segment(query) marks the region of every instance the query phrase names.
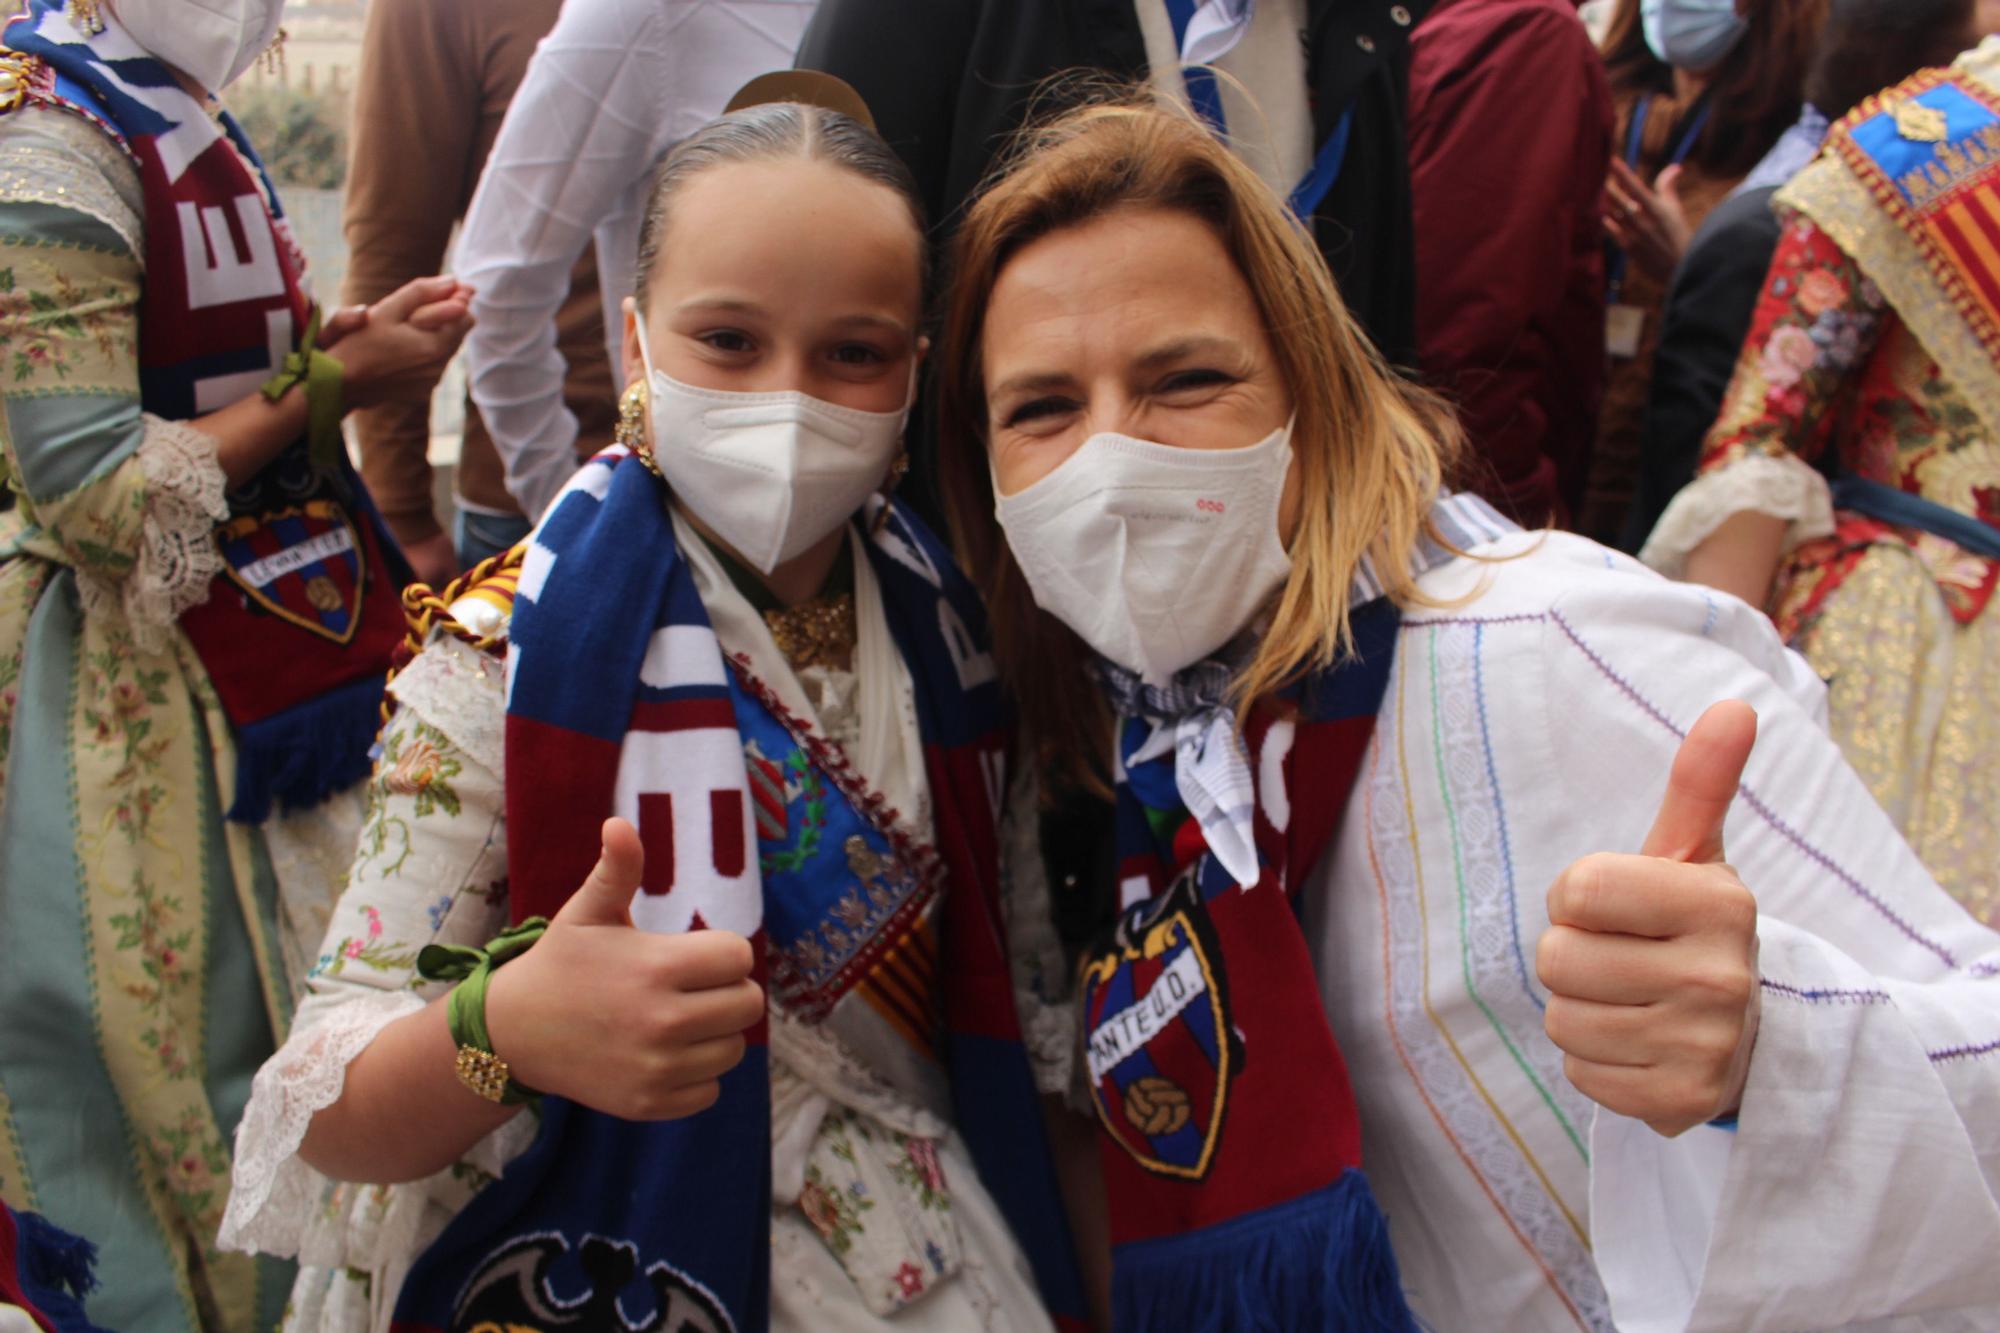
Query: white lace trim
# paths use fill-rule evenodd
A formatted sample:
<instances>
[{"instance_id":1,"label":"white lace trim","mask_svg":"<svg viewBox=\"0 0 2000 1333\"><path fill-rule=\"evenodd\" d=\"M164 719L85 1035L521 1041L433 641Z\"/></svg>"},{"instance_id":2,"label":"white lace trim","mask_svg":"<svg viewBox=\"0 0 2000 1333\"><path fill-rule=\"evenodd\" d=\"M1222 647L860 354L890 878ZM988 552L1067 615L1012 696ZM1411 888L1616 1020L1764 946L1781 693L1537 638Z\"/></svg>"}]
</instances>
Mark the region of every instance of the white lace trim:
<instances>
[{"instance_id":1,"label":"white lace trim","mask_svg":"<svg viewBox=\"0 0 2000 1333\"><path fill-rule=\"evenodd\" d=\"M296 1155L314 1115L340 1098L347 1066L390 1024L425 1007L424 999L410 990L355 994L341 995L337 1007L305 1002L288 1041L258 1072L236 1138L231 1193L217 1240L221 1248L290 1256L296 1254L328 1181Z\"/></svg>"},{"instance_id":2,"label":"white lace trim","mask_svg":"<svg viewBox=\"0 0 2000 1333\"><path fill-rule=\"evenodd\" d=\"M473 760L502 780L505 776L505 731L504 662L439 628L425 648L393 680L388 688L394 697L444 733Z\"/></svg>"},{"instance_id":3,"label":"white lace trim","mask_svg":"<svg viewBox=\"0 0 2000 1333\"><path fill-rule=\"evenodd\" d=\"M1834 526L1831 493L1824 476L1797 455L1757 453L1701 475L1675 495L1640 553L1641 561L1667 577L1682 578L1688 556L1728 518L1739 512L1754 512L1789 521L1782 549L1787 553L1802 543L1833 534Z\"/></svg>"},{"instance_id":4,"label":"white lace trim","mask_svg":"<svg viewBox=\"0 0 2000 1333\"><path fill-rule=\"evenodd\" d=\"M139 540L133 566L123 579L106 579L79 567L77 573L80 599L85 616L123 615L142 652L162 651L180 614L207 599L212 582L223 570L223 558L214 537L215 526L228 516L225 477L218 459L216 439L185 424L143 414L143 435L135 453L147 484Z\"/></svg>"},{"instance_id":5,"label":"white lace trim","mask_svg":"<svg viewBox=\"0 0 2000 1333\"><path fill-rule=\"evenodd\" d=\"M769 1008L769 1035L774 1101L779 1100L781 1078L788 1076L830 1100L855 1111L892 1130L917 1137L939 1138L950 1128L945 1121L911 1101L865 1063L823 1025L802 1023L775 1005Z\"/></svg>"}]
</instances>

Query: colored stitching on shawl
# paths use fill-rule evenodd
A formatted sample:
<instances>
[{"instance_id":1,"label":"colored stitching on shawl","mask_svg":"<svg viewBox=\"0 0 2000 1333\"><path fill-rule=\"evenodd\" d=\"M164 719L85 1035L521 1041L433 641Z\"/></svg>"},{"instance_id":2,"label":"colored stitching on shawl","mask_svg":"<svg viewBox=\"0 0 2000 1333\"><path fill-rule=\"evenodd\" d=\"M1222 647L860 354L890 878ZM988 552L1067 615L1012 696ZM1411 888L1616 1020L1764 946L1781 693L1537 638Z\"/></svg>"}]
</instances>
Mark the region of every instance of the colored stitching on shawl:
<instances>
[{"instance_id":1,"label":"colored stitching on shawl","mask_svg":"<svg viewBox=\"0 0 2000 1333\"><path fill-rule=\"evenodd\" d=\"M1829 988L1798 987L1768 978L1760 978L1760 984L1765 990L1809 1003L1873 1004L1892 1000L1887 992L1875 989Z\"/></svg>"},{"instance_id":2,"label":"colored stitching on shawl","mask_svg":"<svg viewBox=\"0 0 2000 1333\"><path fill-rule=\"evenodd\" d=\"M1588 1230L1567 1204L1520 1132L1468 1059L1431 998L1429 947L1422 953L1420 997L1423 1011L1470 1084L1558 1211L1586 1253L1592 1251ZM1422 933L1427 945L1431 934L1421 850L1414 808L1414 794L1404 738L1404 720L1407 710L1402 693L1407 684L1407 663L1397 669L1397 756L1399 780L1404 794L1404 812Z\"/></svg>"},{"instance_id":3,"label":"colored stitching on shawl","mask_svg":"<svg viewBox=\"0 0 2000 1333\"><path fill-rule=\"evenodd\" d=\"M1512 944L1523 989L1537 1008L1545 1012L1546 1003L1532 983L1521 943L1516 878L1511 856L1511 846L1501 786L1498 780L1495 753L1491 739L1483 676L1483 635L1485 627L1483 623L1474 626L1474 685L1489 783L1492 790L1506 880L1506 893L1514 929Z\"/></svg>"},{"instance_id":4,"label":"colored stitching on shawl","mask_svg":"<svg viewBox=\"0 0 2000 1333\"><path fill-rule=\"evenodd\" d=\"M1550 1288L1566 1307L1580 1329L1588 1329L1589 1324L1542 1253L1522 1229L1425 1086L1396 1022L1395 972L1391 946L1394 929L1389 902L1389 889L1376 845L1375 788L1385 754L1380 730L1371 742L1374 760L1363 799L1369 866L1376 885L1382 915L1383 1011L1388 1034L1411 1084L1438 1127L1508 1229L1542 1273Z\"/></svg>"},{"instance_id":5,"label":"colored stitching on shawl","mask_svg":"<svg viewBox=\"0 0 2000 1333\"><path fill-rule=\"evenodd\" d=\"M1926 949L1951 968L1958 968L1957 959L1942 945L1927 938L1847 870L1781 819L1746 782L1737 788L1745 803L1806 858L1826 870L1877 911L1910 941ZM1552 609L1547 614L1591 664L1636 705L1674 736L1684 740L1686 733L1607 664L1582 638L1559 611Z\"/></svg>"},{"instance_id":6,"label":"colored stitching on shawl","mask_svg":"<svg viewBox=\"0 0 2000 1333\"><path fill-rule=\"evenodd\" d=\"M1941 1064L1961 1060L1978 1058L2000 1051L2000 1038L1978 1045L1966 1045L1927 1052L1927 1057L1933 1064Z\"/></svg>"},{"instance_id":7,"label":"colored stitching on shawl","mask_svg":"<svg viewBox=\"0 0 2000 1333\"><path fill-rule=\"evenodd\" d=\"M1437 648L1441 632L1430 636L1429 661L1433 746L1441 797L1451 835L1453 863L1458 899L1461 973L1466 990L1519 1069L1533 1087L1584 1161L1589 1162L1589 1151L1581 1137L1479 989L1472 962L1472 926L1463 841L1445 756L1443 706L1440 698Z\"/></svg>"},{"instance_id":8,"label":"colored stitching on shawl","mask_svg":"<svg viewBox=\"0 0 2000 1333\"><path fill-rule=\"evenodd\" d=\"M1405 619L1399 628L1406 633L1416 628L1439 626L1472 625L1527 624L1546 622L1552 613L1521 613L1501 616L1483 617L1472 616L1417 619Z\"/></svg>"}]
</instances>

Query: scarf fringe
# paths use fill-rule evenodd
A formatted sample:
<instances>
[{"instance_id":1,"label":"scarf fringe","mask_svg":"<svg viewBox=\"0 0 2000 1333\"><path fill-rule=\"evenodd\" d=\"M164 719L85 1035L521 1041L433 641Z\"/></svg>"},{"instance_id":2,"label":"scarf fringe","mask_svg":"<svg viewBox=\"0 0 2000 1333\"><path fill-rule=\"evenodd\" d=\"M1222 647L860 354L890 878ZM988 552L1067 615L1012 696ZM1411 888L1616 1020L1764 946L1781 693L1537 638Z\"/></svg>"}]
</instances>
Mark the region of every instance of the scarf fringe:
<instances>
[{"instance_id":1,"label":"scarf fringe","mask_svg":"<svg viewBox=\"0 0 2000 1333\"><path fill-rule=\"evenodd\" d=\"M99 1285L94 1270L98 1250L90 1241L61 1230L33 1212L16 1213L18 1251L17 1264L24 1297L61 1333L107 1333L87 1319L82 1298Z\"/></svg>"},{"instance_id":2,"label":"scarf fringe","mask_svg":"<svg viewBox=\"0 0 2000 1333\"><path fill-rule=\"evenodd\" d=\"M385 688L384 678L372 674L238 729L236 737L237 769L234 802L226 816L231 821L257 825L269 817L274 800L290 810L309 808L368 776Z\"/></svg>"},{"instance_id":3,"label":"scarf fringe","mask_svg":"<svg viewBox=\"0 0 2000 1333\"><path fill-rule=\"evenodd\" d=\"M1189 1233L1119 1246L1114 1255L1113 1326L1125 1333L1302 1333L1306 1330L1363 1330L1373 1333L1416 1333L1418 1326L1403 1293L1385 1219L1363 1174L1351 1168L1332 1184L1307 1196Z\"/></svg>"}]
</instances>

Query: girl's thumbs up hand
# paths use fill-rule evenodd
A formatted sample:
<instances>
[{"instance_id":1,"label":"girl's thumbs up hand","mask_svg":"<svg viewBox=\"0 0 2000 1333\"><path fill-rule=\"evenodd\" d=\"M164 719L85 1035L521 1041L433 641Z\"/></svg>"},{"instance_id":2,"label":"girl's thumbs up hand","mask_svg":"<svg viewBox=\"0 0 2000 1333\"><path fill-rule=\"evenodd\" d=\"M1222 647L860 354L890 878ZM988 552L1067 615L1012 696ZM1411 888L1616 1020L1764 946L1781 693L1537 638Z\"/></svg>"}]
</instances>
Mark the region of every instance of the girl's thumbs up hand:
<instances>
[{"instance_id":1,"label":"girl's thumbs up hand","mask_svg":"<svg viewBox=\"0 0 2000 1333\"><path fill-rule=\"evenodd\" d=\"M601 857L583 884L556 915L540 942L494 974L487 993L487 1023L497 1054L508 1062L516 1081L628 1120L659 1120L693 1115L716 1102L720 1076L736 1065L745 1051L744 1032L765 1016L765 995L752 977L755 959L749 940L715 929L666 936L632 926L629 906L640 886L644 857L637 833L625 820L611 819L603 825Z\"/></svg>"}]
</instances>

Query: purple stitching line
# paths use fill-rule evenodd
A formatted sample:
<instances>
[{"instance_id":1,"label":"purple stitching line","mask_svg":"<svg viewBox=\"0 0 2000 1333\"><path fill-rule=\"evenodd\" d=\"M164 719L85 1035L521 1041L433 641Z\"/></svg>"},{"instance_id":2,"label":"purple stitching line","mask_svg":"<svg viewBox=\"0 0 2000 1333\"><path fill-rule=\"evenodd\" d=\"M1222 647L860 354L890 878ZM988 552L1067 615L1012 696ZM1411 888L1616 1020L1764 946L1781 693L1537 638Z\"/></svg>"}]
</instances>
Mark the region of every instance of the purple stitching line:
<instances>
[{"instance_id":1,"label":"purple stitching line","mask_svg":"<svg viewBox=\"0 0 2000 1333\"><path fill-rule=\"evenodd\" d=\"M1479 626L1501 624L1536 623L1546 621L1551 613L1521 613L1512 615L1491 617L1448 617L1417 619L1405 619L1399 628L1405 633L1415 629L1439 626L1453 626L1472 625Z\"/></svg>"},{"instance_id":2,"label":"purple stitching line","mask_svg":"<svg viewBox=\"0 0 2000 1333\"><path fill-rule=\"evenodd\" d=\"M1958 966L1955 957L1943 946L1926 938L1851 874L1780 819L1747 783L1739 785L1739 792L1752 809L1802 854L1832 874L1866 902L1910 940L1931 952L1955 971ZM1613 670L1586 644L1559 611L1552 609L1547 614L1586 658L1636 705L1676 737L1685 739L1685 732L1675 726L1663 713Z\"/></svg>"},{"instance_id":3,"label":"purple stitching line","mask_svg":"<svg viewBox=\"0 0 2000 1333\"><path fill-rule=\"evenodd\" d=\"M1927 1052L1928 1059L1933 1063L1940 1064L1958 1060L1976 1058L2000 1051L2000 1038L1980 1045L1968 1045Z\"/></svg>"},{"instance_id":4,"label":"purple stitching line","mask_svg":"<svg viewBox=\"0 0 2000 1333\"><path fill-rule=\"evenodd\" d=\"M1891 997L1884 991L1872 989L1802 988L1768 978L1760 978L1760 985L1767 990L1810 1003L1837 1002L1863 1004L1889 1001Z\"/></svg>"}]
</instances>

